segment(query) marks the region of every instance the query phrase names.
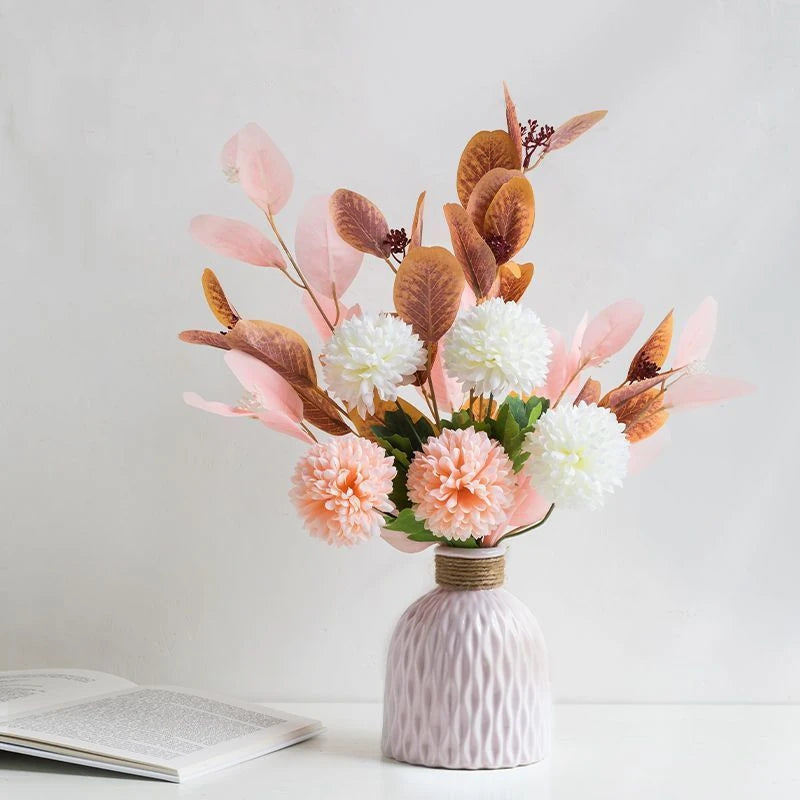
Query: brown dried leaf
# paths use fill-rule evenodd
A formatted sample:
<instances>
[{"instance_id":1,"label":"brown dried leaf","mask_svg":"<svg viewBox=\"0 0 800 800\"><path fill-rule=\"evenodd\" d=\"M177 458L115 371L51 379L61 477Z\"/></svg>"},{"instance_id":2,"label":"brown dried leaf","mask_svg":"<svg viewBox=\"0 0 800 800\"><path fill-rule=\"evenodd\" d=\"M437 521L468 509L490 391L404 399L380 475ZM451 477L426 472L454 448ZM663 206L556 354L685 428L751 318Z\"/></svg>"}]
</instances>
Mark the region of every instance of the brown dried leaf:
<instances>
[{"instance_id":1,"label":"brown dried leaf","mask_svg":"<svg viewBox=\"0 0 800 800\"><path fill-rule=\"evenodd\" d=\"M331 399L321 388L316 387L306 395L296 389L303 401L305 419L312 425L334 436L346 435L352 432L351 427L344 422L340 413Z\"/></svg>"},{"instance_id":2,"label":"brown dried leaf","mask_svg":"<svg viewBox=\"0 0 800 800\"><path fill-rule=\"evenodd\" d=\"M601 400L599 405L613 409L620 407L622 404L659 384L671 375L678 371L676 370L671 370L648 379L627 383L608 392Z\"/></svg>"},{"instance_id":3,"label":"brown dried leaf","mask_svg":"<svg viewBox=\"0 0 800 800\"><path fill-rule=\"evenodd\" d=\"M398 398L395 402L382 401L376 402L375 413L382 422L385 418L386 413L401 408L412 421L416 422L424 416L423 412L418 409L414 405L402 398Z\"/></svg>"},{"instance_id":4,"label":"brown dried leaf","mask_svg":"<svg viewBox=\"0 0 800 800\"><path fill-rule=\"evenodd\" d=\"M523 153L522 137L516 109L505 82L503 82L506 115L507 127L509 135L515 147L518 154L518 161L515 168L520 169L522 165Z\"/></svg>"},{"instance_id":5,"label":"brown dried leaf","mask_svg":"<svg viewBox=\"0 0 800 800\"><path fill-rule=\"evenodd\" d=\"M665 362L670 348L673 332L673 311L671 310L635 355L630 365L626 380L631 381L640 380L652 377L657 374Z\"/></svg>"},{"instance_id":6,"label":"brown dried leaf","mask_svg":"<svg viewBox=\"0 0 800 800\"><path fill-rule=\"evenodd\" d=\"M376 441L376 437L372 430L372 426L381 424L381 422L376 416L367 414L366 420L362 418L356 408L349 411L348 416L358 435L372 441Z\"/></svg>"},{"instance_id":7,"label":"brown dried leaf","mask_svg":"<svg viewBox=\"0 0 800 800\"><path fill-rule=\"evenodd\" d=\"M424 204L426 193L424 190L419 196L416 205L411 229L410 248L421 246L422 242Z\"/></svg>"},{"instance_id":8,"label":"brown dried leaf","mask_svg":"<svg viewBox=\"0 0 800 800\"><path fill-rule=\"evenodd\" d=\"M643 418L625 430L625 435L631 443L643 440L656 433L666 422L669 416L669 412L662 409L651 414Z\"/></svg>"},{"instance_id":9,"label":"brown dried leaf","mask_svg":"<svg viewBox=\"0 0 800 800\"><path fill-rule=\"evenodd\" d=\"M490 204L501 187L513 178L521 176L519 170L515 170L503 168L495 168L486 173L478 182L473 189L466 207L467 212L481 235L486 234L484 229L486 213Z\"/></svg>"},{"instance_id":10,"label":"brown dried leaf","mask_svg":"<svg viewBox=\"0 0 800 800\"><path fill-rule=\"evenodd\" d=\"M383 214L374 204L362 195L347 189L338 189L332 195L329 204L331 217L337 232L343 240L359 251L382 258L388 257L391 248L384 242L389 232L389 226Z\"/></svg>"},{"instance_id":11,"label":"brown dried leaf","mask_svg":"<svg viewBox=\"0 0 800 800\"><path fill-rule=\"evenodd\" d=\"M546 152L550 152L564 147L576 139L605 117L608 112L605 110L598 110L573 117L558 127L550 138Z\"/></svg>"},{"instance_id":12,"label":"brown dried leaf","mask_svg":"<svg viewBox=\"0 0 800 800\"><path fill-rule=\"evenodd\" d=\"M228 329L232 329L240 318L237 312L229 302L215 274L212 270L208 268L204 270L202 277L202 284L206 300L212 312L218 321Z\"/></svg>"},{"instance_id":13,"label":"brown dried leaf","mask_svg":"<svg viewBox=\"0 0 800 800\"><path fill-rule=\"evenodd\" d=\"M254 356L269 366L289 382L303 400L305 418L318 428L334 435L343 435L350 432L350 428L343 420L340 413L331 399L317 384L316 373L312 354L305 340L293 330L271 322L256 320L241 320L226 337L231 348L240 350Z\"/></svg>"},{"instance_id":14,"label":"brown dried leaf","mask_svg":"<svg viewBox=\"0 0 800 800\"><path fill-rule=\"evenodd\" d=\"M301 381L316 385L317 381L313 357L310 349L302 336L291 329L275 323L261 320L242 320L228 336L231 347L250 353L278 372L290 383Z\"/></svg>"},{"instance_id":15,"label":"brown dried leaf","mask_svg":"<svg viewBox=\"0 0 800 800\"><path fill-rule=\"evenodd\" d=\"M461 265L467 282L477 298L489 295L497 273L497 266L494 254L478 231L467 213L461 205L454 203L444 205L444 213L450 232L454 253Z\"/></svg>"},{"instance_id":16,"label":"brown dried leaf","mask_svg":"<svg viewBox=\"0 0 800 800\"><path fill-rule=\"evenodd\" d=\"M184 342L193 344L210 346L226 350L232 349L229 344L227 335L223 333L203 330L185 330L179 334L179 339Z\"/></svg>"},{"instance_id":17,"label":"brown dried leaf","mask_svg":"<svg viewBox=\"0 0 800 800\"><path fill-rule=\"evenodd\" d=\"M574 405L584 402L589 405L598 403L601 395L601 386L599 382L589 377L577 396L574 401Z\"/></svg>"},{"instance_id":18,"label":"brown dried leaf","mask_svg":"<svg viewBox=\"0 0 800 800\"><path fill-rule=\"evenodd\" d=\"M510 261L500 267L498 275L499 279L498 296L508 302L518 302L531 282L534 272L534 265L529 262L520 265Z\"/></svg>"},{"instance_id":19,"label":"brown dried leaf","mask_svg":"<svg viewBox=\"0 0 800 800\"><path fill-rule=\"evenodd\" d=\"M461 204L466 207L473 188L482 177L492 169L499 167L510 169L519 169L518 151L507 131L496 130L494 131L481 131L473 136L467 144L462 154L457 171L457 192Z\"/></svg>"},{"instance_id":20,"label":"brown dried leaf","mask_svg":"<svg viewBox=\"0 0 800 800\"><path fill-rule=\"evenodd\" d=\"M654 387L629 400L614 410L615 415L619 421L627 426L635 424L640 419L662 408L664 401L664 396L659 387Z\"/></svg>"},{"instance_id":21,"label":"brown dried leaf","mask_svg":"<svg viewBox=\"0 0 800 800\"><path fill-rule=\"evenodd\" d=\"M441 247L417 247L408 253L398 269L394 285L394 301L397 312L404 321L411 325L415 333L425 342L437 342L450 328L458 312L465 279L461 267L453 254Z\"/></svg>"},{"instance_id":22,"label":"brown dried leaf","mask_svg":"<svg viewBox=\"0 0 800 800\"><path fill-rule=\"evenodd\" d=\"M487 237L500 236L509 247L511 255L519 251L527 242L532 230L535 214L534 194L530 183L524 176L518 176L507 182L499 189L486 212L484 230Z\"/></svg>"}]
</instances>

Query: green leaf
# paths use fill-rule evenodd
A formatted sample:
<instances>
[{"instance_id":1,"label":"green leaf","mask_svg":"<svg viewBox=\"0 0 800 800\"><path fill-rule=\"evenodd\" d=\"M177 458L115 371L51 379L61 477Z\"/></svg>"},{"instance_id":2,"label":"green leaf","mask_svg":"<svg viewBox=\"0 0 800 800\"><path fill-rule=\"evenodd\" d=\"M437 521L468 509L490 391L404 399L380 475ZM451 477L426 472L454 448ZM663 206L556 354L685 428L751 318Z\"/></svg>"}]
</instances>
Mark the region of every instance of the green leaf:
<instances>
[{"instance_id":1,"label":"green leaf","mask_svg":"<svg viewBox=\"0 0 800 800\"><path fill-rule=\"evenodd\" d=\"M442 420L442 427L454 430L465 429L473 425L473 418L467 410L459 410L453 412L450 420Z\"/></svg>"},{"instance_id":2,"label":"green leaf","mask_svg":"<svg viewBox=\"0 0 800 800\"><path fill-rule=\"evenodd\" d=\"M390 500L399 511L410 510L410 502L407 491L407 486L406 471L398 469L397 474L394 479L392 492L388 495Z\"/></svg>"},{"instance_id":3,"label":"green leaf","mask_svg":"<svg viewBox=\"0 0 800 800\"><path fill-rule=\"evenodd\" d=\"M406 508L400 512L396 518L386 517L387 522L385 528L389 530L408 533L408 539L417 542L437 542L446 544L453 547L470 548L475 548L479 546L478 542L472 537L465 541L453 540L438 536L427 529L422 521L417 520L412 509Z\"/></svg>"},{"instance_id":4,"label":"green leaf","mask_svg":"<svg viewBox=\"0 0 800 800\"><path fill-rule=\"evenodd\" d=\"M434 430L427 418L421 416L415 424L404 411L398 409L386 413L383 424L371 427L377 437L390 441L393 435L397 435L408 441L412 448L411 452L421 449L428 438L434 435Z\"/></svg>"},{"instance_id":5,"label":"green leaf","mask_svg":"<svg viewBox=\"0 0 800 800\"><path fill-rule=\"evenodd\" d=\"M526 405L526 410L528 415L527 426L532 429L539 417L546 411L550 401L544 398L531 397Z\"/></svg>"},{"instance_id":6,"label":"green leaf","mask_svg":"<svg viewBox=\"0 0 800 800\"><path fill-rule=\"evenodd\" d=\"M412 509L406 508L401 511L396 518L387 518L386 530L398 531L405 532L409 534L408 538L413 541L424 542L445 541L440 537L436 536L425 527L423 522L417 520Z\"/></svg>"},{"instance_id":7,"label":"green leaf","mask_svg":"<svg viewBox=\"0 0 800 800\"><path fill-rule=\"evenodd\" d=\"M526 435L534 429L537 421L548 405L548 400L536 397L530 397L526 402L515 396L509 396L499 407L496 418L491 421L491 430L488 434L501 444L512 462L515 472L519 472L530 455L522 450Z\"/></svg>"},{"instance_id":8,"label":"green leaf","mask_svg":"<svg viewBox=\"0 0 800 800\"><path fill-rule=\"evenodd\" d=\"M503 408L507 408L520 428L524 427L528 421L529 415L526 409L526 404L519 396L509 396L502 404L498 413L498 418Z\"/></svg>"},{"instance_id":9,"label":"green leaf","mask_svg":"<svg viewBox=\"0 0 800 800\"><path fill-rule=\"evenodd\" d=\"M413 454L413 450L408 439L408 447L403 446L401 441L398 445L396 440L404 437L394 436L385 439L377 436L377 442L384 448L387 453L395 458L395 463L407 468L410 463L410 459Z\"/></svg>"}]
</instances>

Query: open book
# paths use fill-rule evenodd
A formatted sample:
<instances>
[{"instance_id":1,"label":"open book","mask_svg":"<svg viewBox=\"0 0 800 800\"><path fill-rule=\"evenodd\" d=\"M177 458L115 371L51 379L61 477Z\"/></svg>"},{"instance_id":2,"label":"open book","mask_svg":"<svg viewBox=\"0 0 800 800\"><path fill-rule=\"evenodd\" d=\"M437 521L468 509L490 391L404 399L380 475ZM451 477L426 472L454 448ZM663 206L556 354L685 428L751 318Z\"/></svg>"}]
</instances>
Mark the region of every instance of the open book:
<instances>
[{"instance_id":1,"label":"open book","mask_svg":"<svg viewBox=\"0 0 800 800\"><path fill-rule=\"evenodd\" d=\"M101 672L67 669L59 670L0 671L0 749L177 782L230 766L308 739L323 729L319 722L219 696L172 687L140 687L127 680Z\"/></svg>"}]
</instances>

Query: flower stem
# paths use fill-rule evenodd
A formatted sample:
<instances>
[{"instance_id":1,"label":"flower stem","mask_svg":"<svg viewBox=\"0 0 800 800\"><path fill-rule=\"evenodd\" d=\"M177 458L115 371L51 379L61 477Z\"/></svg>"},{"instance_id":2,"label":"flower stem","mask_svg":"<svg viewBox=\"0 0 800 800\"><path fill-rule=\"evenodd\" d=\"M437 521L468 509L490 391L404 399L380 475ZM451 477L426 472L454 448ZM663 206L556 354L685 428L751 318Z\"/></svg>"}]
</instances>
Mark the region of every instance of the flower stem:
<instances>
[{"instance_id":1,"label":"flower stem","mask_svg":"<svg viewBox=\"0 0 800 800\"><path fill-rule=\"evenodd\" d=\"M564 396L569 387L576 379L587 365L587 361L581 361L576 370L566 383L551 408L556 408Z\"/></svg>"},{"instance_id":2,"label":"flower stem","mask_svg":"<svg viewBox=\"0 0 800 800\"><path fill-rule=\"evenodd\" d=\"M547 521L554 509L555 505L553 502L544 517L538 522L531 525L515 529L501 537L496 544L498 545L507 538L511 538L533 530L541 526Z\"/></svg>"},{"instance_id":3,"label":"flower stem","mask_svg":"<svg viewBox=\"0 0 800 800\"><path fill-rule=\"evenodd\" d=\"M295 260L277 228L272 212L268 211L266 214L268 221L278 241L296 272L303 286L308 293L321 315L323 319L330 329L333 332L334 326L325 313L317 298Z\"/></svg>"},{"instance_id":4,"label":"flower stem","mask_svg":"<svg viewBox=\"0 0 800 800\"><path fill-rule=\"evenodd\" d=\"M296 280L285 270L281 270L282 274L284 274L287 279L294 285L304 290L305 292L305 288L302 283Z\"/></svg>"},{"instance_id":5,"label":"flower stem","mask_svg":"<svg viewBox=\"0 0 800 800\"><path fill-rule=\"evenodd\" d=\"M525 168L524 171L526 173L536 168L542 161L547 153L546 149L531 166Z\"/></svg>"},{"instance_id":6,"label":"flower stem","mask_svg":"<svg viewBox=\"0 0 800 800\"><path fill-rule=\"evenodd\" d=\"M432 365L433 357L431 351L428 349L428 361L427 365L428 375L428 381L433 414L436 425L441 433L441 422L436 395L432 378Z\"/></svg>"},{"instance_id":7,"label":"flower stem","mask_svg":"<svg viewBox=\"0 0 800 800\"><path fill-rule=\"evenodd\" d=\"M433 417L433 407L429 396L424 383L419 384L419 388L421 392L426 403L427 407Z\"/></svg>"},{"instance_id":8,"label":"flower stem","mask_svg":"<svg viewBox=\"0 0 800 800\"><path fill-rule=\"evenodd\" d=\"M318 442L318 439L312 431L306 424L305 422L301 421L299 426L311 437L314 442Z\"/></svg>"},{"instance_id":9,"label":"flower stem","mask_svg":"<svg viewBox=\"0 0 800 800\"><path fill-rule=\"evenodd\" d=\"M333 299L335 304L336 314L334 322L334 326L338 325L339 321L340 321L341 309L336 289L335 284L332 287L332 291Z\"/></svg>"}]
</instances>

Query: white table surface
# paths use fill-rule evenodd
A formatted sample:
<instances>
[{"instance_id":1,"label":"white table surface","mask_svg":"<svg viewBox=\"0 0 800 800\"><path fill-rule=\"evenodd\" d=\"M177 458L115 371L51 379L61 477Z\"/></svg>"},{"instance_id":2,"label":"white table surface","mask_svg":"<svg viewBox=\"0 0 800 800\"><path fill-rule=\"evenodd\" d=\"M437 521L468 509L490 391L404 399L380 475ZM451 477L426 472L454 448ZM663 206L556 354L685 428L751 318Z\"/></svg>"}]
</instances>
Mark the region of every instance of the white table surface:
<instances>
[{"instance_id":1,"label":"white table surface","mask_svg":"<svg viewBox=\"0 0 800 800\"><path fill-rule=\"evenodd\" d=\"M0 752L0 799L5 800L92 800L96 798L201 798L235 800L242 798L330 798L385 798L453 800L512 798L567 800L627 800L694 800L798 800L800 796L800 706L692 706L558 705L555 710L554 755L544 763L511 770L471 772L424 769L384 760L379 749L381 707L377 704L280 704L274 707L323 720L329 731L307 742L197 780L178 785Z\"/></svg>"}]
</instances>

